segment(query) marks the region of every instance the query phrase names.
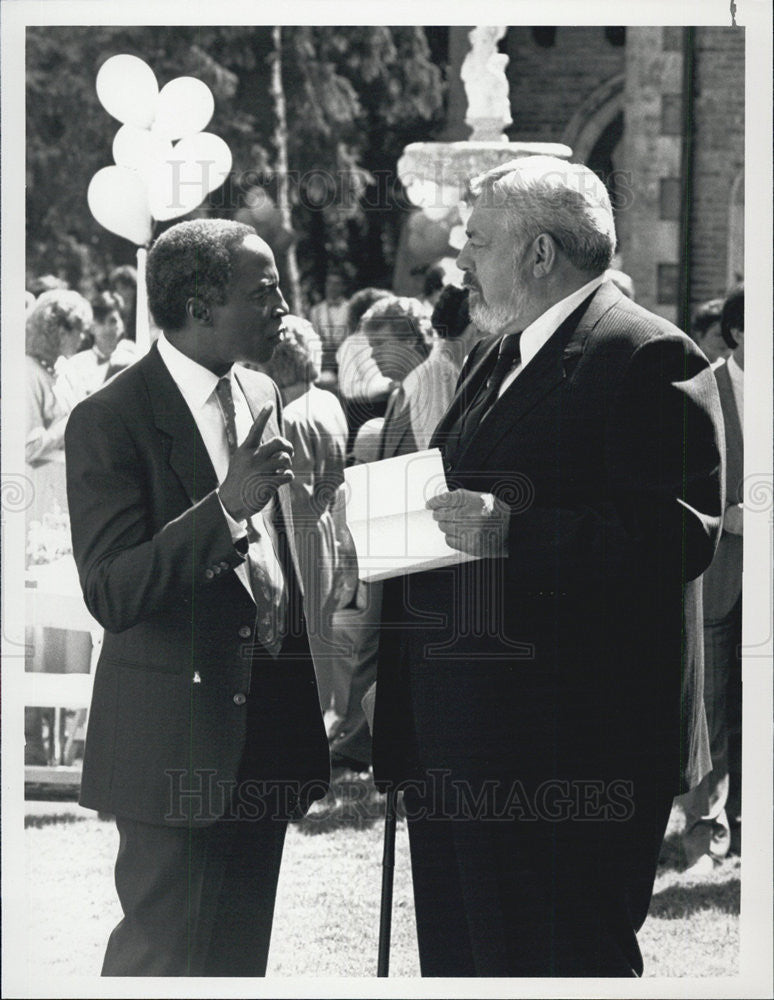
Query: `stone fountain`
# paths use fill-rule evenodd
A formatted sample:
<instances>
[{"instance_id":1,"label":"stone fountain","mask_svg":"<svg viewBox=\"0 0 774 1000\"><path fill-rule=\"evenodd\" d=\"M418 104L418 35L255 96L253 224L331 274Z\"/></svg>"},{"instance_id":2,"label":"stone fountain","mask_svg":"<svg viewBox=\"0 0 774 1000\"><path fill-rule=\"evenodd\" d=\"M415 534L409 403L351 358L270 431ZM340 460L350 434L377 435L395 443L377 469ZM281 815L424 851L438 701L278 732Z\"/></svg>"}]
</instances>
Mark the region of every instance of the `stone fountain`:
<instances>
[{"instance_id":1,"label":"stone fountain","mask_svg":"<svg viewBox=\"0 0 774 1000\"><path fill-rule=\"evenodd\" d=\"M509 142L504 130L512 123L506 67L509 57L496 49L507 28L503 26L479 26L469 32L470 48L459 70L467 100L466 124L472 131L465 141L412 143L406 147L397 165L398 175L412 204L421 210L408 218L401 240L393 286L398 294L416 294L421 288L421 269L441 258L447 258L449 277L455 279L452 257L464 242L464 227L470 208L468 201L470 178L517 157L540 154L568 158L572 152L568 146L556 143Z\"/></svg>"}]
</instances>

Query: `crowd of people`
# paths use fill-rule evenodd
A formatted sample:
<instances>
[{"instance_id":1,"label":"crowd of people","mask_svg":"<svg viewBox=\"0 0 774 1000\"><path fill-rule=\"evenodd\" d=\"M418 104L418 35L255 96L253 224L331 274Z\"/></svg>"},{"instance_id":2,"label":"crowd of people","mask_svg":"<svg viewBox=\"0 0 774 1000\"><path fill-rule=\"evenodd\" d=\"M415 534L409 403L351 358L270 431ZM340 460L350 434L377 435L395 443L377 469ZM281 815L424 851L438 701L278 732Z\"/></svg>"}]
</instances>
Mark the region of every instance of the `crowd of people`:
<instances>
[{"instance_id":1,"label":"crowd of people","mask_svg":"<svg viewBox=\"0 0 774 1000\"><path fill-rule=\"evenodd\" d=\"M190 788L174 806L195 840L181 844L161 785L151 788L149 773L214 773L217 783L300 774L317 790L286 802L285 819L300 815L325 787L318 729L310 707L311 662L331 765L343 772L373 769L380 788L407 782L406 803L424 816L409 823L421 964L425 975L638 975L643 970L635 935L646 914L661 840L673 795L683 791L685 865L701 876L740 843L743 285L697 309L690 339L635 304L632 279L614 267L613 213L588 170L581 177L605 211L569 197L581 168L552 162L550 183L521 167L486 175L460 258L462 285L444 284L430 267L421 300L366 287L348 297L343 275L332 271L308 319L288 314L270 248L242 224L205 219L175 226L157 240L149 255L149 303L162 334L142 359L134 345L135 295L124 267L91 302L66 287L30 288L27 317L27 464L37 497L30 520L67 508L67 473L74 553L89 610L106 628L84 768L83 803L116 814L123 841L118 890L126 916L107 947L106 974L262 974L284 829L233 824L214 891L207 881L216 834L240 803L197 792L204 817L193 810ZM357 579L345 508L344 468L430 448L441 448L450 491L428 504L449 545L475 557L445 576L430 572L369 585ZM499 785L488 808L507 808L515 781L528 798L558 777L633 779L628 823L558 827L541 817L527 833L528 853L514 852L513 824L448 823L450 802L433 777L443 771L480 803L494 774ZM191 883L175 882L162 906L153 887L184 847L193 852L197 897L215 893L194 966L174 928L173 908L185 908ZM528 231L487 205L487 194L503 198L535 225ZM176 644L191 642L191 679L167 665ZM27 761L41 758L41 721L29 710ZM568 205L548 229L538 224L561 186ZM231 914L222 888L255 877L257 898L241 887ZM189 271L210 253L208 285L197 292ZM379 670L373 740L363 706ZM210 666L214 656L228 664L228 697ZM564 896L541 894L549 872L559 873ZM134 924L151 897L158 900L142 935ZM524 247L517 271L504 248L515 239ZM514 483L532 489L530 503L514 501ZM683 434L692 436L691 469L684 469ZM246 958L244 924L258 913ZM225 718L236 707L247 712L236 727ZM294 632L302 591L306 625ZM51 669L40 649L30 669ZM491 623L475 627L485 603ZM142 858L148 885L135 883ZM519 757L514 733L531 748Z\"/></svg>"},{"instance_id":2,"label":"crowd of people","mask_svg":"<svg viewBox=\"0 0 774 1000\"><path fill-rule=\"evenodd\" d=\"M344 466L426 446L435 424L450 401L462 362L477 333L467 314L467 292L456 286L440 286L440 269L429 268L423 300L392 295L388 289L364 288L345 298L343 277L335 272L326 280L324 298L309 309L309 319L285 315L281 340L268 363L257 366L270 375L281 393L285 434L293 445L292 507L319 690L335 769L362 772L371 766L371 736L360 701L375 679L380 605L380 586L356 582L342 570L354 557L344 515ZM62 553L40 544L46 519L67 528L64 433L72 409L140 357L134 338L136 318L136 274L126 265L110 273L105 289L88 300L51 274L32 281L27 294L27 420L26 461L35 499L27 518L28 566ZM29 631L28 670L69 672L89 670L91 641L84 633L47 628ZM49 726L49 713L33 706L27 710L25 762L44 765L62 757L43 733ZM392 443L403 409L413 405L412 442Z\"/></svg>"}]
</instances>

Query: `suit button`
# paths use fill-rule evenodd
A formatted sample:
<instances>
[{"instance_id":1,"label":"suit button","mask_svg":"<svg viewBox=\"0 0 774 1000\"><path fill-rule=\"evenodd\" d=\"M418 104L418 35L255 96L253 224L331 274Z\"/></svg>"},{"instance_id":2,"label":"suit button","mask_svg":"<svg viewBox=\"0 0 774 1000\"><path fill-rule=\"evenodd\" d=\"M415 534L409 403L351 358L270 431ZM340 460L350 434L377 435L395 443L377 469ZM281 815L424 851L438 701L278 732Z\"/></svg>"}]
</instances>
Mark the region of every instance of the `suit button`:
<instances>
[{"instance_id":1,"label":"suit button","mask_svg":"<svg viewBox=\"0 0 774 1000\"><path fill-rule=\"evenodd\" d=\"M233 701L236 705L240 706L245 704L247 699L244 693L238 692L233 697Z\"/></svg>"},{"instance_id":2,"label":"suit button","mask_svg":"<svg viewBox=\"0 0 774 1000\"><path fill-rule=\"evenodd\" d=\"M222 572L221 568L219 564L215 564L212 568L214 573L218 575Z\"/></svg>"},{"instance_id":3,"label":"suit button","mask_svg":"<svg viewBox=\"0 0 774 1000\"><path fill-rule=\"evenodd\" d=\"M229 563L225 561L221 561L219 565L221 569L225 571L230 569L230 565Z\"/></svg>"},{"instance_id":4,"label":"suit button","mask_svg":"<svg viewBox=\"0 0 774 1000\"><path fill-rule=\"evenodd\" d=\"M214 577L214 571L210 568L208 567L205 571L204 575L207 580L212 580Z\"/></svg>"},{"instance_id":5,"label":"suit button","mask_svg":"<svg viewBox=\"0 0 774 1000\"><path fill-rule=\"evenodd\" d=\"M252 633L252 629L248 626L243 626L238 629L238 634L240 638L249 638Z\"/></svg>"}]
</instances>

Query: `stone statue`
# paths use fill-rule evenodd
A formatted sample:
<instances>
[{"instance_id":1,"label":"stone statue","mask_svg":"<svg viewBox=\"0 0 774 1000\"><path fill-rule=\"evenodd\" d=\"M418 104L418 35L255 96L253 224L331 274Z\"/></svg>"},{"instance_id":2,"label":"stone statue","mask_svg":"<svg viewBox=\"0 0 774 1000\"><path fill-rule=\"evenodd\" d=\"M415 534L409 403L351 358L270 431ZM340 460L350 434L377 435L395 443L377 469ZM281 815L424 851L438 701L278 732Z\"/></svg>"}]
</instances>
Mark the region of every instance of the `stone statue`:
<instances>
[{"instance_id":1,"label":"stone statue","mask_svg":"<svg viewBox=\"0 0 774 1000\"><path fill-rule=\"evenodd\" d=\"M497 43L504 35L507 29L499 26L477 26L469 34L471 48L462 65L460 74L464 84L468 103L466 123L473 129L469 141L507 140L502 131L513 121L510 112L509 85L505 73L508 56L497 51Z\"/></svg>"}]
</instances>

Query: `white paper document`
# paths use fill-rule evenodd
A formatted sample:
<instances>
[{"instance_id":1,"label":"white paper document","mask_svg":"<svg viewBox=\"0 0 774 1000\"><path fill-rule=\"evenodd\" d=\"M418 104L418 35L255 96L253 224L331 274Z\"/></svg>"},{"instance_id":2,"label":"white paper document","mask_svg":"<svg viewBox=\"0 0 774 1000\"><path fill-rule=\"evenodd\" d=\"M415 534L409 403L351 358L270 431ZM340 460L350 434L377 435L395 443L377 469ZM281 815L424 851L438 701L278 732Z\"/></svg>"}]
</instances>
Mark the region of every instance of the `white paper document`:
<instances>
[{"instance_id":1,"label":"white paper document","mask_svg":"<svg viewBox=\"0 0 774 1000\"><path fill-rule=\"evenodd\" d=\"M426 500L448 490L439 448L350 467L345 470L347 523L357 551L359 579L370 582L472 560L476 557L448 546L432 512L425 507Z\"/></svg>"}]
</instances>

